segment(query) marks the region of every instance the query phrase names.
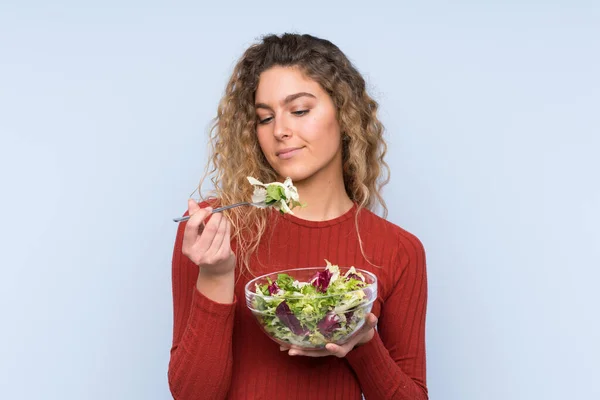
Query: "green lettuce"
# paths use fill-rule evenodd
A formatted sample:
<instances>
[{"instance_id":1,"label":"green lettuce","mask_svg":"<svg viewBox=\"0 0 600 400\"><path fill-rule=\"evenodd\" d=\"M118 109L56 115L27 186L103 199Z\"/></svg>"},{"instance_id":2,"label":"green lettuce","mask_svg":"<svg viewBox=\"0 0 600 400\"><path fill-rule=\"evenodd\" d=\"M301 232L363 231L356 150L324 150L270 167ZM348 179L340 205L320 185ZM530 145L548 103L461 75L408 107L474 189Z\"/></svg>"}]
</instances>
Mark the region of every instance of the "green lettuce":
<instances>
[{"instance_id":1,"label":"green lettuce","mask_svg":"<svg viewBox=\"0 0 600 400\"><path fill-rule=\"evenodd\" d=\"M366 306L372 299L372 290L365 290L368 285L363 276L352 267L344 276L340 274L339 267L326 260L328 266L307 282L300 282L287 274L278 274L277 279L261 285L256 285L253 306L259 316L259 321L267 332L280 341L304 347L321 347L330 342L337 342L348 337L363 325L366 311Z\"/></svg>"}]
</instances>

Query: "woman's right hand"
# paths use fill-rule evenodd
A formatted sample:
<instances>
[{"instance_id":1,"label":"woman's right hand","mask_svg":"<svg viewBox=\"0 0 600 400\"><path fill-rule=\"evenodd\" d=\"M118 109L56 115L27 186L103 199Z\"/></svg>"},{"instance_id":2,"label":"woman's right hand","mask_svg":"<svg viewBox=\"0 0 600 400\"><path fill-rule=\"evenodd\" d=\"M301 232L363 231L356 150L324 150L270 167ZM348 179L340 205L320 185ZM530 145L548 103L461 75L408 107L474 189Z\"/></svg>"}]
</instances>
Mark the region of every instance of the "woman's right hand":
<instances>
[{"instance_id":1,"label":"woman's right hand","mask_svg":"<svg viewBox=\"0 0 600 400\"><path fill-rule=\"evenodd\" d=\"M230 243L231 225L228 219L220 213L216 213L211 215L212 207L202 208L191 198L188 202L188 210L190 217L185 228L182 249L183 254L189 258L192 262L199 266L199 281L201 278L212 279L218 279L224 277L233 277L233 273L236 262L235 256L231 248ZM211 217L207 223L204 222L210 215Z\"/></svg>"}]
</instances>

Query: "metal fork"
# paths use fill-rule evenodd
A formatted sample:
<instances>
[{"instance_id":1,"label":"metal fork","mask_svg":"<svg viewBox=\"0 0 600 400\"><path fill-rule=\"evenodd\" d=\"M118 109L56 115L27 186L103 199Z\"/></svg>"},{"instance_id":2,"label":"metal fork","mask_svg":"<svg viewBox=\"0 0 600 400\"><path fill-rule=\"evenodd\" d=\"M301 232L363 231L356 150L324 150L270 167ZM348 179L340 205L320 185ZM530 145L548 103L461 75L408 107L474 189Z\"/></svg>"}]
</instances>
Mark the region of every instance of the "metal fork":
<instances>
[{"instance_id":1,"label":"metal fork","mask_svg":"<svg viewBox=\"0 0 600 400\"><path fill-rule=\"evenodd\" d=\"M266 208L267 206L265 202L241 202L239 203L238 203L213 209L211 213L216 213L224 211L236 207L248 205L257 207L262 208ZM182 217L174 218L173 217L173 221L177 223L184 222L190 219L190 215Z\"/></svg>"}]
</instances>

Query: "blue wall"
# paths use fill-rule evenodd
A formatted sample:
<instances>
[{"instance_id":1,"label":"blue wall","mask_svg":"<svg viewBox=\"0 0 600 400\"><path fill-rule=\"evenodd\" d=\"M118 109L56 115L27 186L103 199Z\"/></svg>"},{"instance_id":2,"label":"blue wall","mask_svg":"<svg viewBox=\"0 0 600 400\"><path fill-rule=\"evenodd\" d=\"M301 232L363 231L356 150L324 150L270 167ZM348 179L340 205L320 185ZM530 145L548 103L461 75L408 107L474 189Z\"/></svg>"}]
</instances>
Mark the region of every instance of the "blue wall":
<instances>
[{"instance_id":1,"label":"blue wall","mask_svg":"<svg viewBox=\"0 0 600 400\"><path fill-rule=\"evenodd\" d=\"M420 236L428 251L429 297L427 334L428 382L432 400L570 399L600 398L600 389L590 383L598 374L600 326L597 316L600 261L598 152L600 148L600 8L597 2L406 2L244 2L232 3L112 1L84 2L53 1L11 1L0 4L0 316L0 399L169 399L166 374L171 336L170 260L176 225L169 220L181 213L201 174L206 157L206 131L235 60L261 33L299 31L325 37L339 45L363 72L380 104L390 146L391 183L385 190L391 220Z\"/></svg>"}]
</instances>

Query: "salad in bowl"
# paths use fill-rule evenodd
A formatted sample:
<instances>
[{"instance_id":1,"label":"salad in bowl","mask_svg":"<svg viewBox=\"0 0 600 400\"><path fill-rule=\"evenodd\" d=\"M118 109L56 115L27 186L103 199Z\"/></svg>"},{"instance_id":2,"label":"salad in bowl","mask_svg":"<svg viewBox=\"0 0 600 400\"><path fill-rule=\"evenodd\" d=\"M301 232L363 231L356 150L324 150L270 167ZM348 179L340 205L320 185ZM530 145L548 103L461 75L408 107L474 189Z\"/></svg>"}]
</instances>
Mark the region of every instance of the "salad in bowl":
<instances>
[{"instance_id":1,"label":"salad in bowl","mask_svg":"<svg viewBox=\"0 0 600 400\"><path fill-rule=\"evenodd\" d=\"M258 277L245 284L246 305L255 317L260 327L271 339L280 344L291 345L307 349L323 349L327 343L344 344L364 325L366 315L370 312L377 295L377 278L373 273L353 268L341 268L325 260L328 265L324 268L303 268L280 271Z\"/></svg>"}]
</instances>

